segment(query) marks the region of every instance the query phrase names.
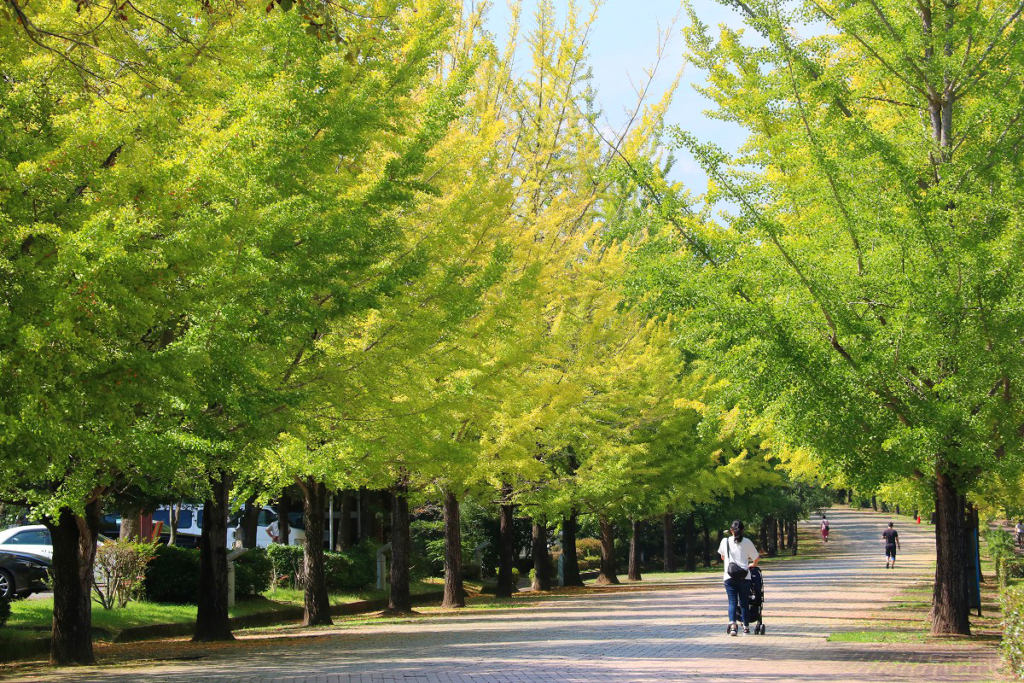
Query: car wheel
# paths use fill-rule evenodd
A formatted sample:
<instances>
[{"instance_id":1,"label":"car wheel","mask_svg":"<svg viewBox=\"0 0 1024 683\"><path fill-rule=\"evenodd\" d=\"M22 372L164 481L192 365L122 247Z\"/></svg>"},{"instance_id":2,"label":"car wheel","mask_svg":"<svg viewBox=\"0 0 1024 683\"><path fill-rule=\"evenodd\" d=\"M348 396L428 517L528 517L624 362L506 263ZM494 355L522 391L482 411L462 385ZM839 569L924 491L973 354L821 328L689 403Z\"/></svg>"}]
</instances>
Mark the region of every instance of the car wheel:
<instances>
[{"instance_id":1,"label":"car wheel","mask_svg":"<svg viewBox=\"0 0 1024 683\"><path fill-rule=\"evenodd\" d=\"M14 578L10 573L5 570L0 570L0 598L10 600L14 598L15 588Z\"/></svg>"}]
</instances>

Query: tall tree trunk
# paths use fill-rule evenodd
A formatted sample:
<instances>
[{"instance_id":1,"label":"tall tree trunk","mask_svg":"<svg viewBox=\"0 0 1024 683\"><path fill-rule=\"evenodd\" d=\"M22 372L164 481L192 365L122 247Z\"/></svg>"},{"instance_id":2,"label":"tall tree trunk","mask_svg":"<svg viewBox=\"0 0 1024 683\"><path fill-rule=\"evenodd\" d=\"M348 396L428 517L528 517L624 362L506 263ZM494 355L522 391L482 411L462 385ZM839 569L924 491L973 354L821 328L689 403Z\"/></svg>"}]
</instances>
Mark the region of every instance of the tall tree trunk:
<instances>
[{"instance_id":1,"label":"tall tree trunk","mask_svg":"<svg viewBox=\"0 0 1024 683\"><path fill-rule=\"evenodd\" d=\"M279 516L278 525L278 534L280 544L289 545L290 537L290 532L289 515L291 510L290 499L287 490L283 490L281 495L277 511Z\"/></svg>"},{"instance_id":2,"label":"tall tree trunk","mask_svg":"<svg viewBox=\"0 0 1024 683\"><path fill-rule=\"evenodd\" d=\"M552 586L551 577L551 565L547 542L547 526L545 520L534 517L532 528L532 551L534 570L534 578L532 582L532 589L536 591L550 591Z\"/></svg>"},{"instance_id":3,"label":"tall tree trunk","mask_svg":"<svg viewBox=\"0 0 1024 683\"><path fill-rule=\"evenodd\" d=\"M773 516L769 516L765 521L763 528L767 536L767 555L770 557L774 557L778 555L778 547L777 540L778 536L776 530L777 519Z\"/></svg>"},{"instance_id":4,"label":"tall tree trunk","mask_svg":"<svg viewBox=\"0 0 1024 683\"><path fill-rule=\"evenodd\" d=\"M407 613L412 612L410 585L410 523L408 501L408 481L403 477L396 486L392 501L391 532L391 543L392 561L390 575L390 593L387 611L394 613Z\"/></svg>"},{"instance_id":5,"label":"tall tree trunk","mask_svg":"<svg viewBox=\"0 0 1024 683\"><path fill-rule=\"evenodd\" d=\"M354 511L355 503L354 497L352 491L346 490L341 493L340 508L340 514L337 545L340 549L345 550L351 548L355 543L353 536L352 512Z\"/></svg>"},{"instance_id":6,"label":"tall tree trunk","mask_svg":"<svg viewBox=\"0 0 1024 683\"><path fill-rule=\"evenodd\" d=\"M360 526L359 531L359 539L361 540L374 538L373 530L375 513L372 505L370 491L364 487L359 488L359 500L358 502L360 510L359 521Z\"/></svg>"},{"instance_id":7,"label":"tall tree trunk","mask_svg":"<svg viewBox=\"0 0 1024 683\"><path fill-rule=\"evenodd\" d=\"M702 531L704 554L704 567L709 569L712 565L713 558L710 533L709 525L707 521L703 519Z\"/></svg>"},{"instance_id":8,"label":"tall tree trunk","mask_svg":"<svg viewBox=\"0 0 1024 683\"><path fill-rule=\"evenodd\" d=\"M615 538L613 525L603 514L600 518L601 542L601 549L600 572L596 582L599 584L619 584L620 582L617 576L616 569L616 563L614 543Z\"/></svg>"},{"instance_id":9,"label":"tall tree trunk","mask_svg":"<svg viewBox=\"0 0 1024 683\"><path fill-rule=\"evenodd\" d=\"M138 542L141 538L141 508L134 506L124 507L121 511L121 520L119 538L132 542Z\"/></svg>"},{"instance_id":10,"label":"tall tree trunk","mask_svg":"<svg viewBox=\"0 0 1024 683\"><path fill-rule=\"evenodd\" d=\"M219 478L210 480L211 496L204 502L202 531L200 539L200 569L198 603L195 633L192 641L201 642L234 640L229 619L228 596L227 531L229 496L231 488L230 474L219 472Z\"/></svg>"},{"instance_id":11,"label":"tall tree trunk","mask_svg":"<svg viewBox=\"0 0 1024 683\"><path fill-rule=\"evenodd\" d=\"M378 542L382 544L387 543L390 539L393 514L387 514L389 510L393 513L394 507L393 496L387 491L380 491L378 494L378 509L383 512L379 515L374 515L375 528L374 529L374 535Z\"/></svg>"},{"instance_id":12,"label":"tall tree trunk","mask_svg":"<svg viewBox=\"0 0 1024 683\"><path fill-rule=\"evenodd\" d=\"M444 562L444 592L442 604L442 608L460 608L465 607L465 595L463 579L461 526L460 503L454 492L450 490L446 492L444 503L444 531L445 535Z\"/></svg>"},{"instance_id":13,"label":"tall tree trunk","mask_svg":"<svg viewBox=\"0 0 1024 683\"><path fill-rule=\"evenodd\" d=\"M876 495L873 494L871 497L871 505L873 510L877 512L878 510L878 506L877 499Z\"/></svg>"},{"instance_id":14,"label":"tall tree trunk","mask_svg":"<svg viewBox=\"0 0 1024 683\"><path fill-rule=\"evenodd\" d=\"M768 544L768 527L769 517L765 517L762 521L758 530L758 535L759 537L758 544L763 552L767 552Z\"/></svg>"},{"instance_id":15,"label":"tall tree trunk","mask_svg":"<svg viewBox=\"0 0 1024 683\"><path fill-rule=\"evenodd\" d=\"M168 541L168 545L175 546L178 538L178 528L180 521L181 503L180 501L171 505L169 517L170 521L170 525Z\"/></svg>"},{"instance_id":16,"label":"tall tree trunk","mask_svg":"<svg viewBox=\"0 0 1024 683\"><path fill-rule=\"evenodd\" d=\"M690 512L686 518L684 528L684 534L686 547L685 564L686 571L691 572L696 571L697 552L698 546L696 527L695 512Z\"/></svg>"},{"instance_id":17,"label":"tall tree trunk","mask_svg":"<svg viewBox=\"0 0 1024 683\"><path fill-rule=\"evenodd\" d=\"M100 500L86 504L84 517L77 516L65 507L61 509L56 521L48 520L46 524L51 534L53 553L50 572L53 588L53 613L50 660L54 665L94 664L91 628L91 592L100 514Z\"/></svg>"},{"instance_id":18,"label":"tall tree trunk","mask_svg":"<svg viewBox=\"0 0 1024 683\"><path fill-rule=\"evenodd\" d=\"M631 522L631 530L629 554L627 578L632 581L642 581L640 553L640 520L633 519Z\"/></svg>"},{"instance_id":19,"label":"tall tree trunk","mask_svg":"<svg viewBox=\"0 0 1024 683\"><path fill-rule=\"evenodd\" d=\"M798 522L794 520L790 522L790 546L793 556L798 555Z\"/></svg>"},{"instance_id":20,"label":"tall tree trunk","mask_svg":"<svg viewBox=\"0 0 1024 683\"><path fill-rule=\"evenodd\" d=\"M563 561L562 570L564 586L573 586L580 587L585 586L580 574L576 543L576 538L578 526L578 513L574 508L563 521L562 545Z\"/></svg>"},{"instance_id":21,"label":"tall tree trunk","mask_svg":"<svg viewBox=\"0 0 1024 683\"><path fill-rule=\"evenodd\" d=\"M933 601L931 634L936 635L970 635L967 565L968 561L965 510L965 499L959 492L953 479L941 469L941 464L936 471L935 495L936 509L936 568Z\"/></svg>"},{"instance_id":22,"label":"tall tree trunk","mask_svg":"<svg viewBox=\"0 0 1024 683\"><path fill-rule=\"evenodd\" d=\"M670 573L678 571L676 562L675 547L674 516L671 510L667 510L663 517L663 541L664 571Z\"/></svg>"},{"instance_id":23,"label":"tall tree trunk","mask_svg":"<svg viewBox=\"0 0 1024 683\"><path fill-rule=\"evenodd\" d=\"M242 532L242 546L249 549L257 548L258 543L257 537L259 516L262 506L256 505L257 495L252 495L245 503L243 515L239 527Z\"/></svg>"},{"instance_id":24,"label":"tall tree trunk","mask_svg":"<svg viewBox=\"0 0 1024 683\"><path fill-rule=\"evenodd\" d=\"M323 543L327 492L325 484L316 482L311 476L299 481L299 487L303 495L303 507L305 531L303 575L304 593L304 609L303 626L331 625L330 604L326 579L324 547Z\"/></svg>"},{"instance_id":25,"label":"tall tree trunk","mask_svg":"<svg viewBox=\"0 0 1024 683\"><path fill-rule=\"evenodd\" d=\"M511 503L512 487L508 484L504 484L502 491L502 503L500 511L499 563L496 596L500 598L510 598L516 590L512 572L514 565L514 507Z\"/></svg>"}]
</instances>

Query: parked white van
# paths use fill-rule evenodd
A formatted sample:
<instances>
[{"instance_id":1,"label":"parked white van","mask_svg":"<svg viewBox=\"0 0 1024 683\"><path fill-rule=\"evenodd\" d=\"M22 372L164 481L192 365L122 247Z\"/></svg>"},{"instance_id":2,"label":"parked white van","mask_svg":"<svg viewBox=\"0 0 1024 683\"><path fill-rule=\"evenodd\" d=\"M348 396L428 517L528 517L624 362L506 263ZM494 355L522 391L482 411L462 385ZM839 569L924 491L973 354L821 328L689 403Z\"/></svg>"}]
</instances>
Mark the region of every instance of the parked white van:
<instances>
[{"instance_id":1,"label":"parked white van","mask_svg":"<svg viewBox=\"0 0 1024 683\"><path fill-rule=\"evenodd\" d=\"M266 548L273 542L271 532L270 534L272 524L276 533L280 534L279 516L273 507L264 507L260 510L257 522L256 541L257 547ZM302 545L305 538L302 521L302 514L297 512L289 513L289 545ZM242 511L238 511L229 521L228 536L228 547L233 547L236 539L241 537L240 527L242 516Z\"/></svg>"}]
</instances>

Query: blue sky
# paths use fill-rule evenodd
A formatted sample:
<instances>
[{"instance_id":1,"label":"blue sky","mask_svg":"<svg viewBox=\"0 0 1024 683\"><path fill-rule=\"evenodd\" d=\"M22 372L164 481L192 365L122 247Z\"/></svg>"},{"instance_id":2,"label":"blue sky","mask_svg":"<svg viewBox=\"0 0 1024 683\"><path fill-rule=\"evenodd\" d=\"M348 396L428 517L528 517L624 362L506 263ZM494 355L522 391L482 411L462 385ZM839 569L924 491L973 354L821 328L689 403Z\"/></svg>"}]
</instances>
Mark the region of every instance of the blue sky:
<instances>
[{"instance_id":1,"label":"blue sky","mask_svg":"<svg viewBox=\"0 0 1024 683\"><path fill-rule=\"evenodd\" d=\"M636 99L630 77L636 82L644 80L644 69L652 66L655 60L659 26L664 30L680 14L661 65L655 94L661 94L684 63L683 54L685 46L680 30L687 20L680 10L679 0L607 0L599 11L590 42L590 61L602 108L611 126L617 129L626 119L625 109L632 106ZM744 142L745 134L738 126L710 119L702 113L711 104L694 90L691 84L703 82L704 74L691 66L686 66L667 121L691 131L703 140L713 141L731 151ZM742 23L735 11L724 7L713 0L692 0L697 13L708 26L715 27L722 22L738 28ZM703 192L706 182L705 175L693 161L680 155L673 175L695 193ZM502 0L497 0L490 17L491 29L499 38L505 35L508 19L508 11ZM535 0L523 0L523 31L532 29ZM563 18L567 0L554 0ZM524 59L519 66L524 70L529 67Z\"/></svg>"}]
</instances>

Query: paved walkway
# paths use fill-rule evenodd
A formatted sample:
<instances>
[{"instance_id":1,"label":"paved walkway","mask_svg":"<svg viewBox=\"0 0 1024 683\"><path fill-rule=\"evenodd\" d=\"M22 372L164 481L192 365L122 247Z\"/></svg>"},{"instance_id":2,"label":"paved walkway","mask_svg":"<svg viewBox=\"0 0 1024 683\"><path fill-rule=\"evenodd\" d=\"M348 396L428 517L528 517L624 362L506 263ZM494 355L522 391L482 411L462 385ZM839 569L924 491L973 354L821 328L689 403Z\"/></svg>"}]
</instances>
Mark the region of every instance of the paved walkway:
<instances>
[{"instance_id":1,"label":"paved walkway","mask_svg":"<svg viewBox=\"0 0 1024 683\"><path fill-rule=\"evenodd\" d=\"M830 510L832 538L823 559L781 562L765 571L767 635L730 637L724 634L726 596L717 575L694 576L656 590L610 590L604 593L552 598L534 607L475 611L438 616L407 624L378 624L274 641L260 639L227 648L210 649L201 661L152 665L69 670L19 678L24 681L196 683L367 683L386 682L541 683L643 683L659 681L878 682L931 681L996 681L995 648L974 645L829 643L825 638L830 631L864 628L850 621L874 613L897 591L928 577L933 556L931 527L902 524L899 529L903 546L898 571L885 570L880 535L885 517L868 511Z\"/></svg>"}]
</instances>

